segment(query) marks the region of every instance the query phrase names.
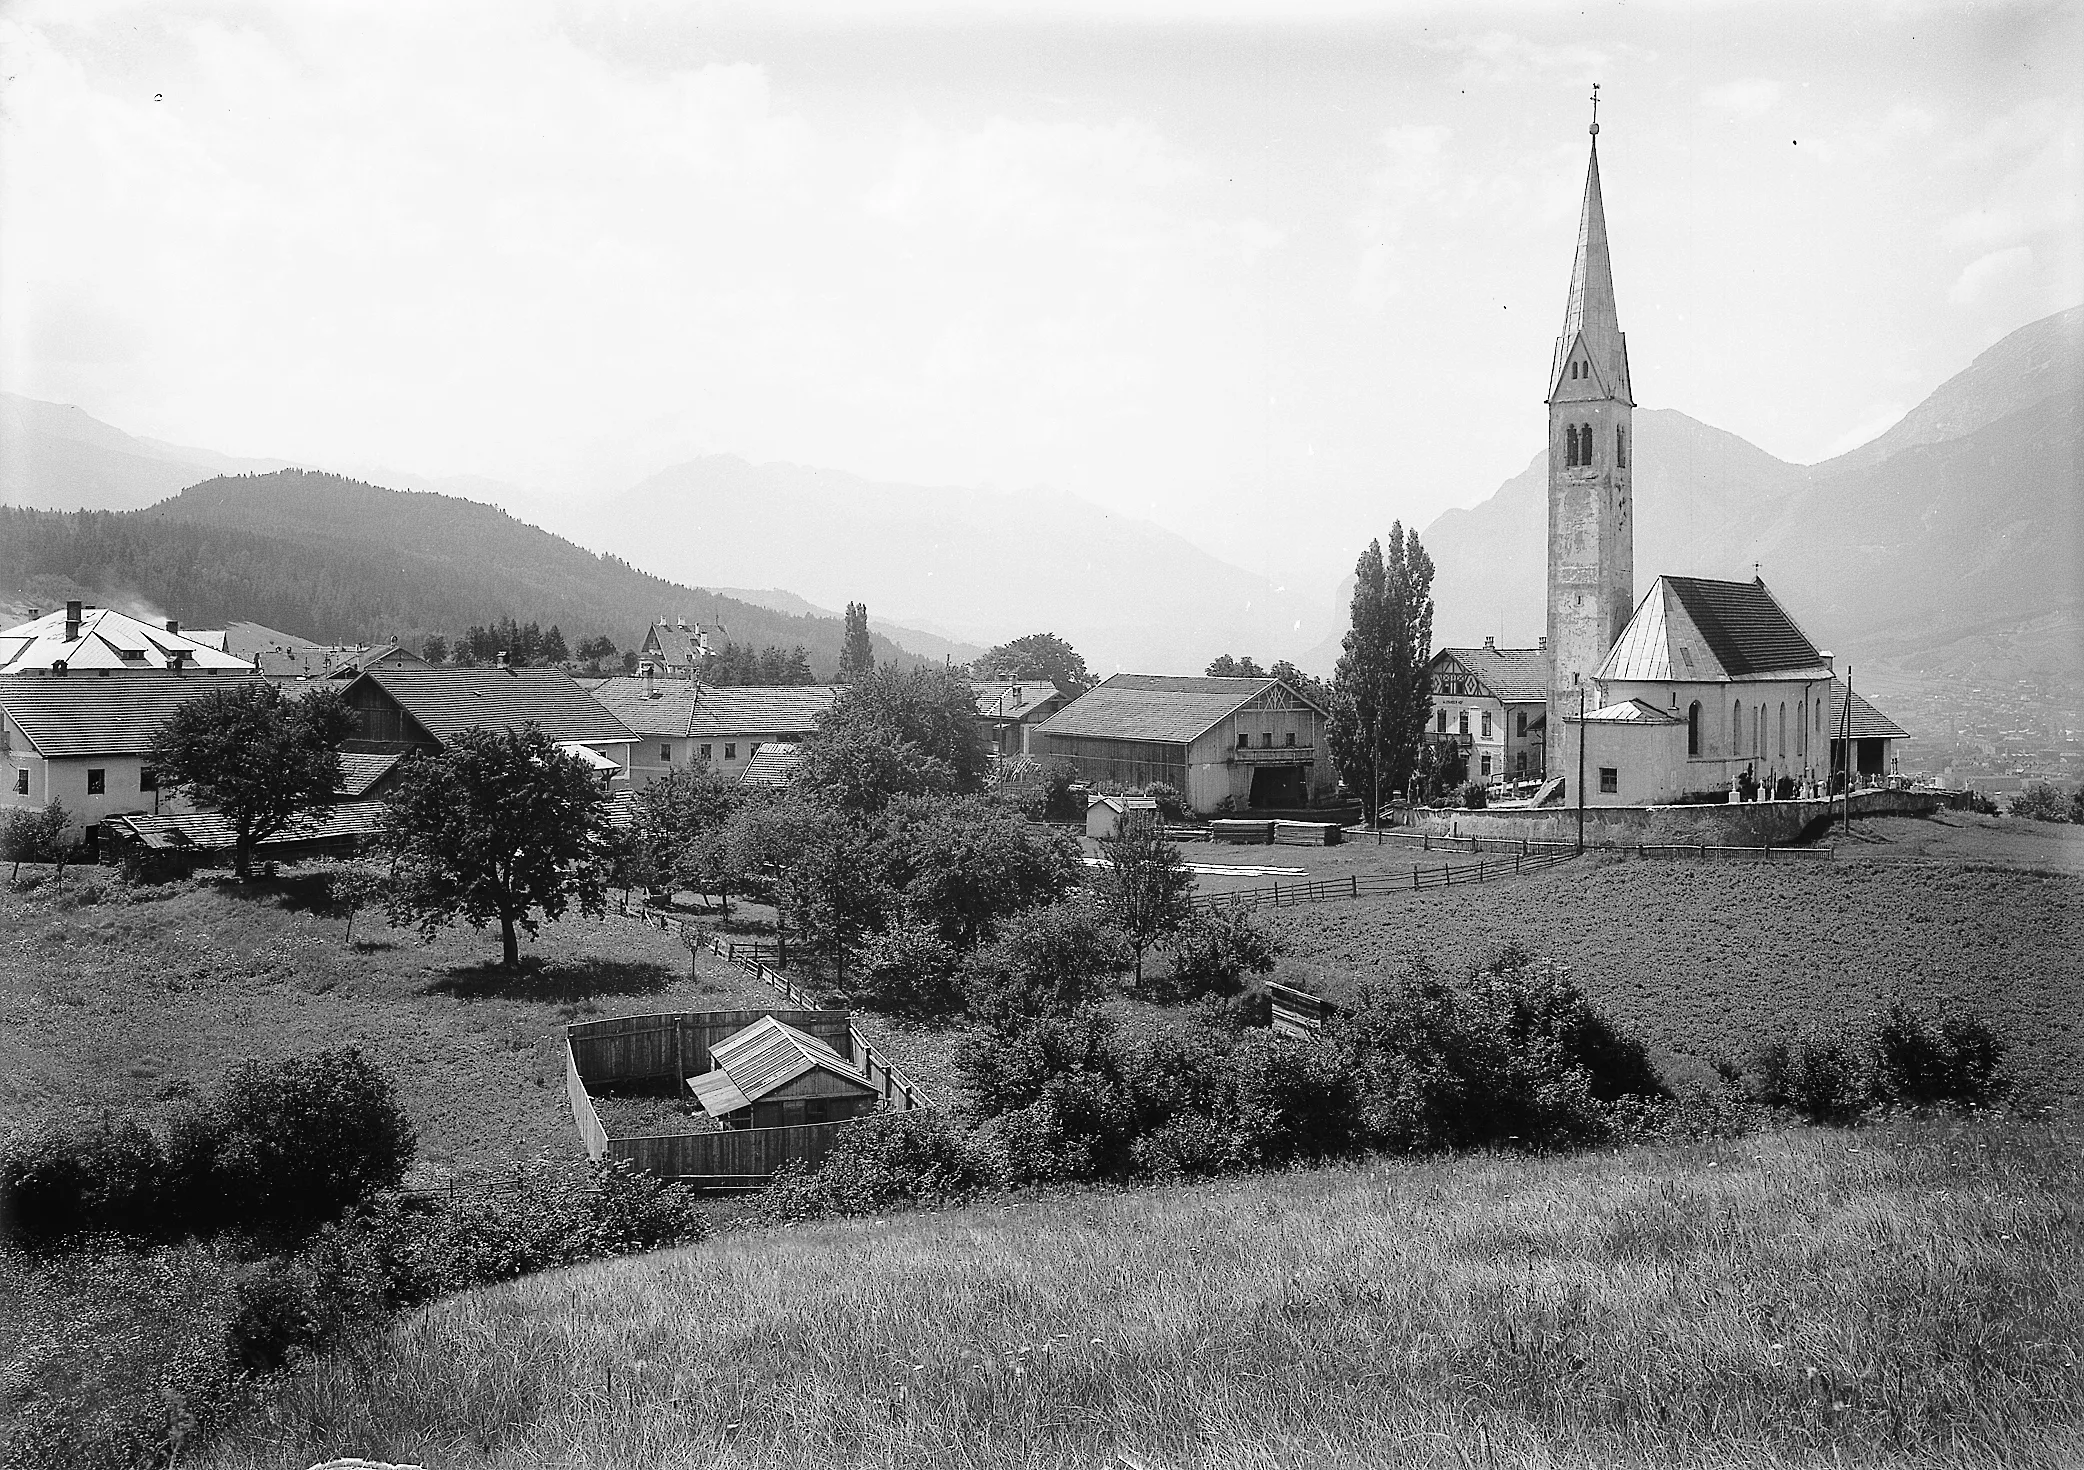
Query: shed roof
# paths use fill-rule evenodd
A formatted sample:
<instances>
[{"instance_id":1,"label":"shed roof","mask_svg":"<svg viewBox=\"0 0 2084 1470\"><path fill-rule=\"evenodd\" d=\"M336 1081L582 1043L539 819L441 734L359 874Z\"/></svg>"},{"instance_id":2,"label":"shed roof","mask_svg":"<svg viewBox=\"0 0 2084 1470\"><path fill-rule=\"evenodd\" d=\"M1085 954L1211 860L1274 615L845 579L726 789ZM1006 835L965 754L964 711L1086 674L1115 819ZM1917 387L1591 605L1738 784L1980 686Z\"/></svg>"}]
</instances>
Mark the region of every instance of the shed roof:
<instances>
[{"instance_id":1,"label":"shed roof","mask_svg":"<svg viewBox=\"0 0 2084 1470\"><path fill-rule=\"evenodd\" d=\"M1908 733L1856 692L1850 690L1842 680L1833 678L1828 691L1825 715L1825 729L1831 739L1842 739L1845 698L1850 693L1852 704L1852 722L1851 739L1881 738L1908 738Z\"/></svg>"},{"instance_id":2,"label":"shed roof","mask_svg":"<svg viewBox=\"0 0 2084 1470\"><path fill-rule=\"evenodd\" d=\"M243 671L183 675L164 669L140 668L114 673L0 679L0 707L39 755L49 758L146 753L160 724L191 699L215 689L234 688L260 679L248 666Z\"/></svg>"},{"instance_id":3,"label":"shed roof","mask_svg":"<svg viewBox=\"0 0 2084 1470\"><path fill-rule=\"evenodd\" d=\"M1823 656L1761 581L1733 582L1661 575L1649 590L1595 676L1602 680L1657 681L1722 681L1752 678L1824 678L1829 672Z\"/></svg>"},{"instance_id":4,"label":"shed roof","mask_svg":"<svg viewBox=\"0 0 2084 1470\"><path fill-rule=\"evenodd\" d=\"M712 1117L745 1107L813 1069L826 1071L871 1093L875 1085L845 1058L823 1042L768 1015L711 1047L712 1071L688 1080L699 1102Z\"/></svg>"},{"instance_id":5,"label":"shed roof","mask_svg":"<svg viewBox=\"0 0 2084 1470\"><path fill-rule=\"evenodd\" d=\"M403 757L398 754L381 754L342 752L340 756L341 774L339 789L341 795L351 798L361 798L384 779Z\"/></svg>"},{"instance_id":6,"label":"shed roof","mask_svg":"<svg viewBox=\"0 0 2084 1470\"><path fill-rule=\"evenodd\" d=\"M1114 674L1036 727L1049 735L1188 744L1250 702L1274 689L1283 690L1306 707L1316 708L1309 700L1276 678Z\"/></svg>"},{"instance_id":7,"label":"shed roof","mask_svg":"<svg viewBox=\"0 0 2084 1470\"><path fill-rule=\"evenodd\" d=\"M801 746L795 743L775 741L761 744L739 776L740 783L751 786L776 788L787 786L801 760Z\"/></svg>"},{"instance_id":8,"label":"shed roof","mask_svg":"<svg viewBox=\"0 0 2084 1470\"><path fill-rule=\"evenodd\" d=\"M368 680L387 694L434 738L445 745L469 728L516 728L533 721L552 742L629 743L638 736L559 668L413 666L382 666L366 671L346 687L351 690Z\"/></svg>"},{"instance_id":9,"label":"shed roof","mask_svg":"<svg viewBox=\"0 0 2084 1470\"><path fill-rule=\"evenodd\" d=\"M1481 648L1445 647L1434 655L1434 664L1451 657L1476 678L1484 692L1503 701L1529 702L1545 700L1550 666L1549 653L1543 648L1501 648L1488 644Z\"/></svg>"},{"instance_id":10,"label":"shed roof","mask_svg":"<svg viewBox=\"0 0 2084 1470\"><path fill-rule=\"evenodd\" d=\"M115 816L107 819L153 850L226 851L235 846L235 834L229 821L219 813L199 812L156 816L141 815ZM377 830L387 805L384 801L351 801L338 804L324 817L315 818L307 814L296 815L282 831L256 845L263 851L271 845L333 838L368 836Z\"/></svg>"}]
</instances>

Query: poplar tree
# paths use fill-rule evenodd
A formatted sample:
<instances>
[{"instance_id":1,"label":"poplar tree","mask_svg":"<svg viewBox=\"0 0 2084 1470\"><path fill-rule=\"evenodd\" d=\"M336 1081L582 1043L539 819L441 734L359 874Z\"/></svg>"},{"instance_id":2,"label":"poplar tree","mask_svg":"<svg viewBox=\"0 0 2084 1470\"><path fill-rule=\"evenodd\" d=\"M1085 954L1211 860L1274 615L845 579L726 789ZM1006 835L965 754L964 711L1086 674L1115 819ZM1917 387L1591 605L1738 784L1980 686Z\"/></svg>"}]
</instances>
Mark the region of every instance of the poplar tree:
<instances>
[{"instance_id":1,"label":"poplar tree","mask_svg":"<svg viewBox=\"0 0 2084 1470\"><path fill-rule=\"evenodd\" d=\"M1400 522L1393 525L1386 557L1380 540L1372 542L1356 563L1349 627L1335 674L1328 738L1339 773L1349 791L1358 793L1371 821L1375 818L1378 791L1392 794L1405 788L1417 767L1423 728L1431 704L1425 669L1431 654L1433 565L1415 531L1406 533Z\"/></svg>"},{"instance_id":2,"label":"poplar tree","mask_svg":"<svg viewBox=\"0 0 2084 1470\"><path fill-rule=\"evenodd\" d=\"M865 604L850 601L845 610L845 631L838 672L839 682L850 683L865 676L873 670L874 660Z\"/></svg>"}]
</instances>

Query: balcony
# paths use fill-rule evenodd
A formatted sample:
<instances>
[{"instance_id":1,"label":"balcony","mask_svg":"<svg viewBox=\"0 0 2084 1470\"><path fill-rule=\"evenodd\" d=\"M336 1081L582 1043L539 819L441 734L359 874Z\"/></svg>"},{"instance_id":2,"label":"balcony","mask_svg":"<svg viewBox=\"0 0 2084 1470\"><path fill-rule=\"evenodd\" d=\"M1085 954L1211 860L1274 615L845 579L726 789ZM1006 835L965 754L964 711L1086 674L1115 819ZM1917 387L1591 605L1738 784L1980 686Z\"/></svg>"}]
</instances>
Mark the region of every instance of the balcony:
<instances>
[{"instance_id":1,"label":"balcony","mask_svg":"<svg viewBox=\"0 0 2084 1470\"><path fill-rule=\"evenodd\" d=\"M1273 747L1233 747L1229 753L1230 763L1250 765L1283 765L1315 762L1315 747L1298 745Z\"/></svg>"}]
</instances>

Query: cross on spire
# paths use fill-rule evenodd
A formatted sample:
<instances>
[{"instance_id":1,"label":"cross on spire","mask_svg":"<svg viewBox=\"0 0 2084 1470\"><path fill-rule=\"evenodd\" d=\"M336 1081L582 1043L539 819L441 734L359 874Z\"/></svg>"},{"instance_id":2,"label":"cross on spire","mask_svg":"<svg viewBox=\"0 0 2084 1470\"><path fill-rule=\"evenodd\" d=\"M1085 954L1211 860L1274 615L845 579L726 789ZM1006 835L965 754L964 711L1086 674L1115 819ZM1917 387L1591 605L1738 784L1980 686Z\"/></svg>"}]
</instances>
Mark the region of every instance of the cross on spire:
<instances>
[{"instance_id":1,"label":"cross on spire","mask_svg":"<svg viewBox=\"0 0 2084 1470\"><path fill-rule=\"evenodd\" d=\"M1592 109L1592 119L1589 131L1596 138L1600 130L1597 118L1600 84L1596 82L1592 84L1593 88L1591 99Z\"/></svg>"}]
</instances>

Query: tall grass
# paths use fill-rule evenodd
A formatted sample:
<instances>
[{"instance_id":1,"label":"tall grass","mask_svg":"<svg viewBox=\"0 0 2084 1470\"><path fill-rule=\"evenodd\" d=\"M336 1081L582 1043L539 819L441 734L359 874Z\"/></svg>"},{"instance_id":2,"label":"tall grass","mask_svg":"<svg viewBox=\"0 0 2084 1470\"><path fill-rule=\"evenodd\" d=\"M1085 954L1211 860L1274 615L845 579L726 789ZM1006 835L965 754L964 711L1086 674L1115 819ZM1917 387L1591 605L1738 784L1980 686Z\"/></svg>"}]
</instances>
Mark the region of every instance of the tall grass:
<instances>
[{"instance_id":1,"label":"tall grass","mask_svg":"<svg viewBox=\"0 0 2084 1470\"><path fill-rule=\"evenodd\" d=\"M1491 1156L1300 1171L1193 1187L1068 1194L938 1214L742 1233L693 1248L525 1279L439 1304L359 1349L318 1364L259 1422L193 1464L245 1470L357 1454L450 1467L801 1466L1339 1465L1466 1466L2062 1465L2084 1460L2084 1167L2074 1135L2024 1123L1908 1122L1854 1132L1801 1130L1710 1144L1544 1159Z\"/></svg>"}]
</instances>

